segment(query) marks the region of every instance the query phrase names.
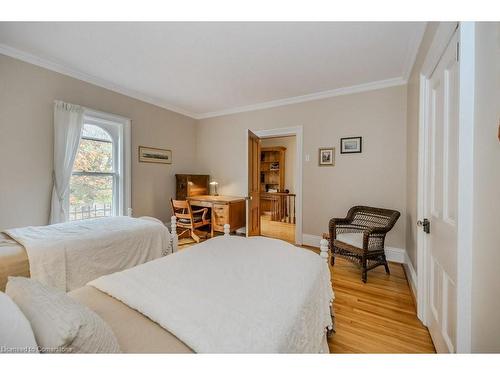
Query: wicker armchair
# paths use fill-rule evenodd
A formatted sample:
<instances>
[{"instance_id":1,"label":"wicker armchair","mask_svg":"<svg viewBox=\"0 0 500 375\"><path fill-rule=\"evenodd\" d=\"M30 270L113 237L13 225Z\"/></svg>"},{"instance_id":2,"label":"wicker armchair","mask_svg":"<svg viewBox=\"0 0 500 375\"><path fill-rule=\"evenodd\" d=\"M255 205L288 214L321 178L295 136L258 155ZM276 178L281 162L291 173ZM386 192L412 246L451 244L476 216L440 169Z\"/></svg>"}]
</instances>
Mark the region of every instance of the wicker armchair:
<instances>
[{"instance_id":1,"label":"wicker armchair","mask_svg":"<svg viewBox=\"0 0 500 375\"><path fill-rule=\"evenodd\" d=\"M362 281L366 283L367 279L367 271L383 264L388 275L390 273L384 250L384 243L386 234L394 226L400 215L399 211L363 206L355 206L349 210L346 218L334 218L329 221L329 236L330 248L332 251L332 266L335 262L335 256L340 256L359 264L362 270Z\"/></svg>"}]
</instances>

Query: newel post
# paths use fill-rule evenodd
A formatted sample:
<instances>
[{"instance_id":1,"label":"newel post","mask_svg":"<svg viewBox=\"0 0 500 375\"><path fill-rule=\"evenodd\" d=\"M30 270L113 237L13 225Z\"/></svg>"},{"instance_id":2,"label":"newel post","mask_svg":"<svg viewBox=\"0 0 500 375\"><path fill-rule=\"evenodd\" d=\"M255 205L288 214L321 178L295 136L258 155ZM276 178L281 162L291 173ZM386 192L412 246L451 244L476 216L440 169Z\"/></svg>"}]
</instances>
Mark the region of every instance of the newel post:
<instances>
[{"instance_id":1,"label":"newel post","mask_svg":"<svg viewBox=\"0 0 500 375\"><path fill-rule=\"evenodd\" d=\"M178 249L178 238L177 231L176 216L172 216L171 219L171 226L172 246L172 253L176 252Z\"/></svg>"},{"instance_id":2,"label":"newel post","mask_svg":"<svg viewBox=\"0 0 500 375\"><path fill-rule=\"evenodd\" d=\"M229 237L230 235L230 225L228 224L224 224L224 235L225 237Z\"/></svg>"},{"instance_id":3,"label":"newel post","mask_svg":"<svg viewBox=\"0 0 500 375\"><path fill-rule=\"evenodd\" d=\"M320 256L328 263L329 252L328 245L328 240L324 239L321 239L320 244Z\"/></svg>"}]
</instances>

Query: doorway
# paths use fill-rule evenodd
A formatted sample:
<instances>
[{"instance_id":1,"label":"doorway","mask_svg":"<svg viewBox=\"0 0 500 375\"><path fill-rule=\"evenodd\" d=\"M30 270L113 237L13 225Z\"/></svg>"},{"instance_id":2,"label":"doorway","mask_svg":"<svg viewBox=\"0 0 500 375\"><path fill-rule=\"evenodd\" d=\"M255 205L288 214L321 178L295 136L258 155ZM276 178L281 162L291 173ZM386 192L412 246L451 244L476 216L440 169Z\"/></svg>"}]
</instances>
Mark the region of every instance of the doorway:
<instances>
[{"instance_id":1,"label":"doorway","mask_svg":"<svg viewBox=\"0 0 500 375\"><path fill-rule=\"evenodd\" d=\"M296 147L296 135L288 135L290 136L261 138L259 182L260 192L260 224L262 236L280 239L291 243L295 243L296 210L295 177Z\"/></svg>"},{"instance_id":2,"label":"doorway","mask_svg":"<svg viewBox=\"0 0 500 375\"><path fill-rule=\"evenodd\" d=\"M252 235L260 235L273 238L277 238L298 245L302 244L302 127L295 127L255 131L248 130L248 162L248 172L249 200L247 212L252 213L247 219L247 234Z\"/></svg>"}]
</instances>

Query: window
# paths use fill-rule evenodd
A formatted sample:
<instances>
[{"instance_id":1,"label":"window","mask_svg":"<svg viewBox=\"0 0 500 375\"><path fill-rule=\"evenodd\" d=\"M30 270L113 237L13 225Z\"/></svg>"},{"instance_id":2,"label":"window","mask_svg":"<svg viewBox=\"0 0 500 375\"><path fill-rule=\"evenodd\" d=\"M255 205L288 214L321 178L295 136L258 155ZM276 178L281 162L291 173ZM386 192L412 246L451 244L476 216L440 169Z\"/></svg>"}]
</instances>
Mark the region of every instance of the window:
<instances>
[{"instance_id":1,"label":"window","mask_svg":"<svg viewBox=\"0 0 500 375\"><path fill-rule=\"evenodd\" d=\"M129 193L130 189L129 174L125 167L129 162L124 151L126 147L125 137L128 133L128 121L110 121L100 116L85 115L79 148L74 162L72 175L70 183L70 206L69 217L70 221L99 217L123 215L130 204Z\"/></svg>"}]
</instances>

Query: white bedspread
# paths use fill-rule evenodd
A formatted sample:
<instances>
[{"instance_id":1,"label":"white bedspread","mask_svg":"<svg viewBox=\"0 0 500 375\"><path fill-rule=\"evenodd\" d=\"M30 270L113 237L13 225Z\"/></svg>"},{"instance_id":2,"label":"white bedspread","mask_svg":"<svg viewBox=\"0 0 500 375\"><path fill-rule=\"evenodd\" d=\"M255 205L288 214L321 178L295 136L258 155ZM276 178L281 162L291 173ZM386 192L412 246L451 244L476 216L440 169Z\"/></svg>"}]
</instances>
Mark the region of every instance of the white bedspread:
<instances>
[{"instance_id":1,"label":"white bedspread","mask_svg":"<svg viewBox=\"0 0 500 375\"><path fill-rule=\"evenodd\" d=\"M161 222L151 218L110 217L108 218L90 219L46 226L28 227L5 230L7 234L24 246L28 255L31 277L47 285L66 291L72 290L84 285L89 281L101 276L126 269L160 257L164 251L170 251L170 234L168 230Z\"/></svg>"},{"instance_id":2,"label":"white bedspread","mask_svg":"<svg viewBox=\"0 0 500 375\"><path fill-rule=\"evenodd\" d=\"M260 237L244 238L233 236L215 238L169 256L111 275L101 277L88 284L114 297L153 320L172 333L197 353L278 353L317 353L321 351L326 327L332 324L329 307L333 296L329 269L325 261L313 252L291 245L282 241Z\"/></svg>"}]
</instances>

